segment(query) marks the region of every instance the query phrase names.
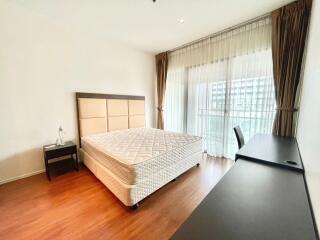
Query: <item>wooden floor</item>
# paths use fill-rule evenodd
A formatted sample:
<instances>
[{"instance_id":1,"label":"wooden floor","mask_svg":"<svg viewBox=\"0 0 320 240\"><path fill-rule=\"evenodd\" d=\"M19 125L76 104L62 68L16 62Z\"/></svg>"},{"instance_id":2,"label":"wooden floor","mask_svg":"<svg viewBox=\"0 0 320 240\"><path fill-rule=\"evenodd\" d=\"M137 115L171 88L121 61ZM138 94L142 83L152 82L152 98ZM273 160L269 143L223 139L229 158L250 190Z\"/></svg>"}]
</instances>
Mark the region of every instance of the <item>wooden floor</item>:
<instances>
[{"instance_id":1,"label":"wooden floor","mask_svg":"<svg viewBox=\"0 0 320 240\"><path fill-rule=\"evenodd\" d=\"M123 206L111 192L101 183L83 166L79 172L70 172L55 178L49 183L44 174L38 175L6 184L0 186L0 239L84 239L168 239L186 219L201 201L221 178L234 165L232 160L208 158L202 161L199 168L195 167L191 169L176 180L168 184L141 202L139 210L131 210Z\"/></svg>"}]
</instances>

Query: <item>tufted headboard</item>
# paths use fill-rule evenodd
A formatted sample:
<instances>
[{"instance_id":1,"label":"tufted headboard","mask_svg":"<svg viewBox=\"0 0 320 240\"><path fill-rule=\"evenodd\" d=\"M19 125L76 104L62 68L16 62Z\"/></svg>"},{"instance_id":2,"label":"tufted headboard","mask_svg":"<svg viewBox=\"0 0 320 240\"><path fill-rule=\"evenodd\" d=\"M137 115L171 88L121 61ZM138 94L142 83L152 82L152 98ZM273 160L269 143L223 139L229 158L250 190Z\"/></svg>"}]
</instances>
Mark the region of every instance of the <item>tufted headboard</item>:
<instances>
[{"instance_id":1,"label":"tufted headboard","mask_svg":"<svg viewBox=\"0 0 320 240\"><path fill-rule=\"evenodd\" d=\"M76 99L78 127L79 143L81 148L81 137L92 134L101 133L124 129L132 128L145 127L145 96L117 95L108 94L86 93L76 92Z\"/></svg>"}]
</instances>

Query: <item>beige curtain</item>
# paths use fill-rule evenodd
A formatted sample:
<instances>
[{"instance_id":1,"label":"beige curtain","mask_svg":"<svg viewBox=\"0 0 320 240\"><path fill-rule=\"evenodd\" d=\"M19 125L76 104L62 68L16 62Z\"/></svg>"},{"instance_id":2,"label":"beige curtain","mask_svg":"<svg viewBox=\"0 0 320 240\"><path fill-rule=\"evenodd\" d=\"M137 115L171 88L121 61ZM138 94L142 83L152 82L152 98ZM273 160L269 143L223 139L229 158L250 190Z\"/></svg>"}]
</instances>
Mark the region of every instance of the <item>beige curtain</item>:
<instances>
[{"instance_id":1,"label":"beige curtain","mask_svg":"<svg viewBox=\"0 0 320 240\"><path fill-rule=\"evenodd\" d=\"M307 32L311 8L311 0L299 0L274 11L272 14L272 46L273 68L274 77L275 93L277 108L276 114L273 126L273 134L277 136L294 136L295 132L295 112L298 110L294 108L297 96L297 91L300 79L301 68Z\"/></svg>"},{"instance_id":2,"label":"beige curtain","mask_svg":"<svg viewBox=\"0 0 320 240\"><path fill-rule=\"evenodd\" d=\"M165 94L166 87L166 83L168 64L168 54L169 53L166 52L156 55L156 63L157 83L157 88L158 104L157 111L158 109L157 128L162 129L164 128L163 107Z\"/></svg>"}]
</instances>

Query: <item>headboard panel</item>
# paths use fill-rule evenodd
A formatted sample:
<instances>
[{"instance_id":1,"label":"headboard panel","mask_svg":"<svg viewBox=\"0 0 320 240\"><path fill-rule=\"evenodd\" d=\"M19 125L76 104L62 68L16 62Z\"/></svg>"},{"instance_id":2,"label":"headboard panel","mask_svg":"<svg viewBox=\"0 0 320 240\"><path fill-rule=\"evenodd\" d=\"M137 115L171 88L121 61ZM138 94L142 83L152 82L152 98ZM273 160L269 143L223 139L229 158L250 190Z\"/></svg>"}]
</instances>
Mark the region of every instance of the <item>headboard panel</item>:
<instances>
[{"instance_id":1,"label":"headboard panel","mask_svg":"<svg viewBox=\"0 0 320 240\"><path fill-rule=\"evenodd\" d=\"M145 105L144 100L129 100L129 128L131 128L144 127L145 123Z\"/></svg>"},{"instance_id":2,"label":"headboard panel","mask_svg":"<svg viewBox=\"0 0 320 240\"><path fill-rule=\"evenodd\" d=\"M78 127L79 143L81 148L81 137L92 134L124 129L141 127L145 127L145 96L117 95L108 94L86 93L77 92L76 95L77 113Z\"/></svg>"},{"instance_id":3,"label":"headboard panel","mask_svg":"<svg viewBox=\"0 0 320 240\"><path fill-rule=\"evenodd\" d=\"M84 136L88 135L107 131L107 118L106 99L83 98L79 98L78 101L78 112L79 112L78 116L80 128L80 133L79 131L80 136Z\"/></svg>"},{"instance_id":4,"label":"headboard panel","mask_svg":"<svg viewBox=\"0 0 320 240\"><path fill-rule=\"evenodd\" d=\"M108 115L108 131L112 131L116 130L127 129L129 128L128 109L128 100L126 99L108 99L107 101Z\"/></svg>"}]
</instances>

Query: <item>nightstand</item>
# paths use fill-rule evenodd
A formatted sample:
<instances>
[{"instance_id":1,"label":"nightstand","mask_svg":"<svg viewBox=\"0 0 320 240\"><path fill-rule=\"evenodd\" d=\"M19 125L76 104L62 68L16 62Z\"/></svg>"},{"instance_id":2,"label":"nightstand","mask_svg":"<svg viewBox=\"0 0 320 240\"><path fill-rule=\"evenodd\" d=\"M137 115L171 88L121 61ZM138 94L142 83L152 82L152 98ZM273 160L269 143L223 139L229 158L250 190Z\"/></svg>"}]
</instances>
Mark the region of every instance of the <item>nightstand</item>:
<instances>
[{"instance_id":1,"label":"nightstand","mask_svg":"<svg viewBox=\"0 0 320 240\"><path fill-rule=\"evenodd\" d=\"M73 166L73 168L77 170L77 172L79 168L78 164L77 147L73 142L69 141L64 144L65 145L58 146L54 144L48 145L43 146L44 157L46 172L49 181L51 180L50 173L50 165L59 164L65 165L71 162ZM58 158L62 157L66 157L64 156L70 156L70 158L65 159L50 163L49 160Z\"/></svg>"}]
</instances>

